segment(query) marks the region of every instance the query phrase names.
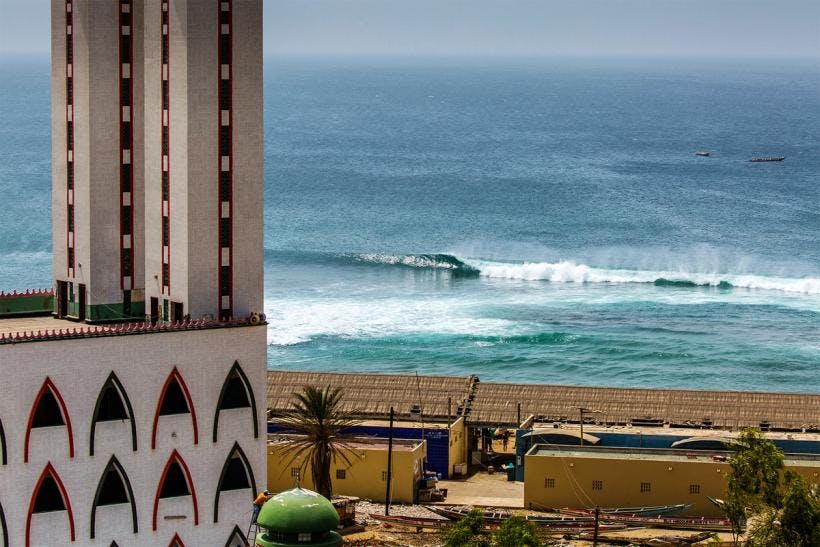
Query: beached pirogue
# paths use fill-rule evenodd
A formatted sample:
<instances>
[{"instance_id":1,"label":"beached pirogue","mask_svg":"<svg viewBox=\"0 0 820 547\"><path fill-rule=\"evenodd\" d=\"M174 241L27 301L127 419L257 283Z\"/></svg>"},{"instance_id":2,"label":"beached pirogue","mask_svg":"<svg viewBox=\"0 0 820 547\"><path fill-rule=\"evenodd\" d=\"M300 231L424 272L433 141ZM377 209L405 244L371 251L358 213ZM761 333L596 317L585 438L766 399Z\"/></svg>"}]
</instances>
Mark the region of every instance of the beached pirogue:
<instances>
[{"instance_id":1,"label":"beached pirogue","mask_svg":"<svg viewBox=\"0 0 820 547\"><path fill-rule=\"evenodd\" d=\"M731 523L727 518L669 516L687 510L691 505L685 504L648 507L610 508L599 509L599 530L613 530L612 525L617 526L621 529L628 527L647 527L669 529L723 531L731 530ZM525 515L525 519L539 527L553 529L560 528L569 531L580 531L594 528L595 518L593 509L561 509L561 515ZM427 509L448 519L455 521L462 519L470 512L470 508L459 508L436 506L426 506ZM512 513L495 511L485 511L482 515L484 522L491 525L498 525L510 517Z\"/></svg>"}]
</instances>

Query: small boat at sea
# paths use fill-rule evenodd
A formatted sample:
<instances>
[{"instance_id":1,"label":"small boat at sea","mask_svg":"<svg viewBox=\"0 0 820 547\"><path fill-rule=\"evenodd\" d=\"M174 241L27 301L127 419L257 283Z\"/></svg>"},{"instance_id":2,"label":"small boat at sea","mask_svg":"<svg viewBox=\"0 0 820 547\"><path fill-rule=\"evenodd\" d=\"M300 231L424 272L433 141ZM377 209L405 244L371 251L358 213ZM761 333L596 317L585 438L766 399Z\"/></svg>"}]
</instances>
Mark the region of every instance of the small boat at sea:
<instances>
[{"instance_id":1,"label":"small boat at sea","mask_svg":"<svg viewBox=\"0 0 820 547\"><path fill-rule=\"evenodd\" d=\"M786 158L783 156L769 156L767 157L756 157L749 160L749 162L759 163L760 162L781 162Z\"/></svg>"},{"instance_id":2,"label":"small boat at sea","mask_svg":"<svg viewBox=\"0 0 820 547\"><path fill-rule=\"evenodd\" d=\"M706 157L710 157L711 156L711 152L707 151L700 151L695 153L696 156Z\"/></svg>"},{"instance_id":3,"label":"small boat at sea","mask_svg":"<svg viewBox=\"0 0 820 547\"><path fill-rule=\"evenodd\" d=\"M692 504L675 504L669 505L638 507L608 508L599 508L599 515L616 515L639 516L660 516L675 515L683 512L692 507ZM563 508L559 511L564 514L582 516L591 516L595 514L595 509L585 509Z\"/></svg>"}]
</instances>

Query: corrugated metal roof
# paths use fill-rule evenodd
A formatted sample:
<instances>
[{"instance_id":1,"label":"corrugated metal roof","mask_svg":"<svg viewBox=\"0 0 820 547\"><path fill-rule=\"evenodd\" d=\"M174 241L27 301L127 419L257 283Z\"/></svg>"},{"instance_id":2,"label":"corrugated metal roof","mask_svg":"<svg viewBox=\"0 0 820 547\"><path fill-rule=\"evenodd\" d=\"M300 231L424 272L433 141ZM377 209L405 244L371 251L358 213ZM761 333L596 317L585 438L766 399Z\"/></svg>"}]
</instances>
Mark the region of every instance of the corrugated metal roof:
<instances>
[{"instance_id":1,"label":"corrugated metal roof","mask_svg":"<svg viewBox=\"0 0 820 547\"><path fill-rule=\"evenodd\" d=\"M276 371L269 371L267 391L268 407L275 413L280 413L291 408L292 394L307 385L340 387L344 389L343 408L362 417L387 416L392 405L395 409L397 419L418 416L412 412L414 405L420 406L422 417L446 420L449 414L455 418L469 397L473 377L394 375Z\"/></svg>"},{"instance_id":2,"label":"corrugated metal roof","mask_svg":"<svg viewBox=\"0 0 820 547\"><path fill-rule=\"evenodd\" d=\"M415 417L411 411L414 405L420 405L423 417L443 421L448 418L448 398L451 402L449 414L452 418L460 415L460 409L466 410L468 422L474 425L518 425L518 404L521 404L521 420L533 414L537 421L579 421L579 406L600 412L587 415L589 419L601 423L639 423L643 421L663 423L675 426L699 426L710 421L714 427L725 428L757 427L767 423L770 428L792 430L820 430L820 394L772 393L593 387L479 382L475 376L461 377L309 372L293 371L268 371L268 407L276 413L290 409L292 394L306 385L342 387L345 391L344 407L362 417L386 417L392 404L399 418Z\"/></svg>"},{"instance_id":3,"label":"corrugated metal roof","mask_svg":"<svg viewBox=\"0 0 820 547\"><path fill-rule=\"evenodd\" d=\"M601 412L586 415L595 422L620 423L636 423L642 420L657 421L675 426L698 426L709 421L716 427L757 427L764 423L775 429L820 429L820 394L767 393L623 388L608 388L544 385L531 385L479 383L469 418L470 422L514 424L517 420L517 406L520 401L522 419L535 414L537 421L580 421L579 406Z\"/></svg>"}]
</instances>

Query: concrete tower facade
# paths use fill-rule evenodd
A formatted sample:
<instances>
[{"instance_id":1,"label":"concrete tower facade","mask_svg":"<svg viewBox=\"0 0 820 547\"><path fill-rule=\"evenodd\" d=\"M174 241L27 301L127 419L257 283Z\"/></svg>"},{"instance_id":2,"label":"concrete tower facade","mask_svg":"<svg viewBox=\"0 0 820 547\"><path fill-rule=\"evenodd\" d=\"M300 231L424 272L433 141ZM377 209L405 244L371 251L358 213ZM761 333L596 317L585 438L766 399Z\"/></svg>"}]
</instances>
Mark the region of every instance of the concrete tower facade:
<instances>
[{"instance_id":1,"label":"concrete tower facade","mask_svg":"<svg viewBox=\"0 0 820 547\"><path fill-rule=\"evenodd\" d=\"M91 322L143 317L144 259L143 251L142 184L142 84L141 2L129 0L119 2L52 0L52 110L53 228L54 276L57 293L57 315Z\"/></svg>"},{"instance_id":2,"label":"concrete tower facade","mask_svg":"<svg viewBox=\"0 0 820 547\"><path fill-rule=\"evenodd\" d=\"M52 0L52 34L54 270L57 315L88 322L115 321L148 317L152 322L207 318L225 320L262 311L262 2L258 0Z\"/></svg>"},{"instance_id":3,"label":"concrete tower facade","mask_svg":"<svg viewBox=\"0 0 820 547\"><path fill-rule=\"evenodd\" d=\"M247 0L229 0L204 3L196 0L146 0L145 35L146 72L145 83L146 149L146 297L153 314L178 319L180 315L207 316L223 319L261 311L262 226L262 2Z\"/></svg>"}]
</instances>

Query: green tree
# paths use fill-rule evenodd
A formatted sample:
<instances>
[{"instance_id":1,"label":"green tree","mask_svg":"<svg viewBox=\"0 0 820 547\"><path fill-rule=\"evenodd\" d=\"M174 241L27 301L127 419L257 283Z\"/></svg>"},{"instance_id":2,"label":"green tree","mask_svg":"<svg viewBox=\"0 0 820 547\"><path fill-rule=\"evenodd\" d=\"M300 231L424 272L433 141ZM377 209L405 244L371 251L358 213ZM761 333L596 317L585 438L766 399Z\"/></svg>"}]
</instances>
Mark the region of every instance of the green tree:
<instances>
[{"instance_id":1,"label":"green tree","mask_svg":"<svg viewBox=\"0 0 820 547\"><path fill-rule=\"evenodd\" d=\"M758 429L748 428L729 446L736 451L730 460L730 472L728 480L728 492L725 507L728 516L731 521L734 534L738 537L743 530L748 512L759 512L766 506L777 509L782 505L782 495L780 491L780 474L783 467L783 454L771 440L766 439Z\"/></svg>"},{"instance_id":2,"label":"green tree","mask_svg":"<svg viewBox=\"0 0 820 547\"><path fill-rule=\"evenodd\" d=\"M816 485L809 486L801 476L792 472L786 472L786 492L780 517L781 528L788 544L797 547L807 547L820 545L820 491Z\"/></svg>"},{"instance_id":3,"label":"green tree","mask_svg":"<svg viewBox=\"0 0 820 547\"><path fill-rule=\"evenodd\" d=\"M493 545L500 547L540 547L544 544L538 539L536 527L532 522L526 520L523 516L516 515L506 519L493 536Z\"/></svg>"},{"instance_id":4,"label":"green tree","mask_svg":"<svg viewBox=\"0 0 820 547\"><path fill-rule=\"evenodd\" d=\"M726 509L732 524L735 537L739 536L745 524L748 528L744 543L750 547L807 547L820 545L820 493L817 485L809 485L798 474L788 471L783 474L784 456L772 441L765 439L759 430L749 429L744 431L732 446L737 451L730 460L731 472L729 476Z\"/></svg>"},{"instance_id":5,"label":"green tree","mask_svg":"<svg viewBox=\"0 0 820 547\"><path fill-rule=\"evenodd\" d=\"M464 518L457 522L448 529L444 536L444 543L445 547L489 547L490 543L487 537L482 534L483 522L483 515L481 511L477 509L472 509Z\"/></svg>"},{"instance_id":6,"label":"green tree","mask_svg":"<svg viewBox=\"0 0 820 547\"><path fill-rule=\"evenodd\" d=\"M341 458L347 465L353 465L350 458L354 453L349 443L349 438L342 435L344 430L360 423L341 409L343 392L341 388L305 386L301 392L293 394L292 409L279 420L284 432L293 435L280 450L290 455L289 463L286 468L291 467L294 461L301 458L300 471L304 477L306 469L310 469L315 489L329 500L332 496L331 465Z\"/></svg>"}]
</instances>

